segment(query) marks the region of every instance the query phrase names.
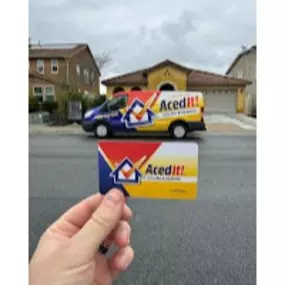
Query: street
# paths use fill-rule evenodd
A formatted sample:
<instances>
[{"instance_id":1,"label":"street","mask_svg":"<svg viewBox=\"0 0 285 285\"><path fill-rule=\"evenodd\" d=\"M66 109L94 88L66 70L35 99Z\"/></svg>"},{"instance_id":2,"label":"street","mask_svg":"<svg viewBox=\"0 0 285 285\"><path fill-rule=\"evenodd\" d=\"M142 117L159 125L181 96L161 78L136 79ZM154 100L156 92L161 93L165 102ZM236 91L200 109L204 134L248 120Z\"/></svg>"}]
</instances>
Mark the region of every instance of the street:
<instances>
[{"instance_id":1,"label":"street","mask_svg":"<svg viewBox=\"0 0 285 285\"><path fill-rule=\"evenodd\" d=\"M200 156L200 170L198 200L194 201L134 200L130 199L128 203L134 212L134 217L132 221L132 244L135 251L135 259L129 270L121 276L115 284L150 285L172 284L177 285L209 285L213 284L224 285L243 285L256 284L256 137L252 135L209 135L205 134L188 139L198 141ZM97 140L87 135L30 134L29 166L30 212L30 257L40 236L44 229L69 207L83 198L98 191L97 180Z\"/></svg>"}]
</instances>

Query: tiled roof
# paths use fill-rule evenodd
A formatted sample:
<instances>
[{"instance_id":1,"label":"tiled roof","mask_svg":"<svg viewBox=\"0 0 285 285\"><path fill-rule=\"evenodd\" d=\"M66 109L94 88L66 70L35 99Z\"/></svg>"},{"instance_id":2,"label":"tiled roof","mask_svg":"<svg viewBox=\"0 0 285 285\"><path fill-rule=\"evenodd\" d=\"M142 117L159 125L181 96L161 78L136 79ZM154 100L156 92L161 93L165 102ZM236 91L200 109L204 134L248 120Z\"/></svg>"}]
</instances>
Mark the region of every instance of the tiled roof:
<instances>
[{"instance_id":1,"label":"tiled roof","mask_svg":"<svg viewBox=\"0 0 285 285\"><path fill-rule=\"evenodd\" d=\"M75 54L88 46L87 44L77 44L73 45L66 46L60 45L36 45L32 46L29 50L29 58L31 59L44 58L64 58L73 56Z\"/></svg>"},{"instance_id":2,"label":"tiled roof","mask_svg":"<svg viewBox=\"0 0 285 285\"><path fill-rule=\"evenodd\" d=\"M169 65L186 72L192 71L189 68L179 64L175 62L168 59L167 59L165 60L145 69L146 72L150 72L156 69L158 69L162 67L169 66Z\"/></svg>"},{"instance_id":3,"label":"tiled roof","mask_svg":"<svg viewBox=\"0 0 285 285\"><path fill-rule=\"evenodd\" d=\"M251 84L251 82L249 81L244 80L227 76L209 72L193 69L192 70L188 76L188 86L202 85L217 86L238 86Z\"/></svg>"},{"instance_id":4,"label":"tiled roof","mask_svg":"<svg viewBox=\"0 0 285 285\"><path fill-rule=\"evenodd\" d=\"M108 85L110 84L111 85L130 84L147 85L147 77L145 74L145 70L143 69L124 74L107 79L102 81L102 84Z\"/></svg>"},{"instance_id":5,"label":"tiled roof","mask_svg":"<svg viewBox=\"0 0 285 285\"><path fill-rule=\"evenodd\" d=\"M236 64L239 60L240 58L247 54L251 52L256 52L256 47L257 49L256 45L253 45L251 48L247 49L244 51L243 51L237 55L233 62L231 64L226 72L226 74L229 74L230 73L232 69Z\"/></svg>"},{"instance_id":6,"label":"tiled roof","mask_svg":"<svg viewBox=\"0 0 285 285\"><path fill-rule=\"evenodd\" d=\"M104 80L103 79L102 84L107 85L147 85L147 74L151 71L157 68L165 66L173 66L180 69L184 70L187 74L188 86L202 85L217 86L233 86L240 85L238 86L244 85L252 83L251 82L227 76L189 68L181 65L169 60L164 61L159 63L151 67L124 74Z\"/></svg>"}]
</instances>

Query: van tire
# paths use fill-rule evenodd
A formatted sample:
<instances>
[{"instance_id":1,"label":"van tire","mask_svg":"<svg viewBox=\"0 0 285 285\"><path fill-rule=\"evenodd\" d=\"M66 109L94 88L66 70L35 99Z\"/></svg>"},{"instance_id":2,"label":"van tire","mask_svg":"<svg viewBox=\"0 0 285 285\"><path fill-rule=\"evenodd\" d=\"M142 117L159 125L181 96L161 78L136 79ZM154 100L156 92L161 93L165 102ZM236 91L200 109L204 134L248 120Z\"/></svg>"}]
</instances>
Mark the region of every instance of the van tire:
<instances>
[{"instance_id":1,"label":"van tire","mask_svg":"<svg viewBox=\"0 0 285 285\"><path fill-rule=\"evenodd\" d=\"M173 138L174 137L176 139L182 139L186 137L188 131L188 127L187 127L186 123L182 122L174 122L170 127L170 132Z\"/></svg>"},{"instance_id":2,"label":"van tire","mask_svg":"<svg viewBox=\"0 0 285 285\"><path fill-rule=\"evenodd\" d=\"M106 138L110 136L111 132L110 128L108 124L104 122L97 122L99 123L95 124L94 129L94 133L96 137L101 138Z\"/></svg>"}]
</instances>

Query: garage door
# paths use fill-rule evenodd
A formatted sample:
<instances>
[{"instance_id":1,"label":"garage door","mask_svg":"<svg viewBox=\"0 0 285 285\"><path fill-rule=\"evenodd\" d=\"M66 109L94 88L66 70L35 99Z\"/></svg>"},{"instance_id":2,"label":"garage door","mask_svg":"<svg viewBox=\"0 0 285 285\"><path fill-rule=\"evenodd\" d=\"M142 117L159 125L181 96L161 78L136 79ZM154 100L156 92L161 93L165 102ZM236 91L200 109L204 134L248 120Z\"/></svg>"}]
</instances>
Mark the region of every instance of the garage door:
<instances>
[{"instance_id":1,"label":"garage door","mask_svg":"<svg viewBox=\"0 0 285 285\"><path fill-rule=\"evenodd\" d=\"M205 103L205 113L210 114L216 113L221 114L229 114L236 113L237 99L237 92L235 91L218 91L220 90L214 91L215 90L211 91L204 91Z\"/></svg>"}]
</instances>

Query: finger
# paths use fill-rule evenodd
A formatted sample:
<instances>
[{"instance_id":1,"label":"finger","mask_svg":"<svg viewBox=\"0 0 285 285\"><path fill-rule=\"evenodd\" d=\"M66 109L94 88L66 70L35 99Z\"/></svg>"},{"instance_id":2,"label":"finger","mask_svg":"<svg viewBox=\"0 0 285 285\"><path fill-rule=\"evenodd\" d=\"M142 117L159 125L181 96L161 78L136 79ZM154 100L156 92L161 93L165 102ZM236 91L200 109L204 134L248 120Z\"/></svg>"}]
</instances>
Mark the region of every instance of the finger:
<instances>
[{"instance_id":1,"label":"finger","mask_svg":"<svg viewBox=\"0 0 285 285\"><path fill-rule=\"evenodd\" d=\"M125 271L129 266L133 260L134 256L134 252L133 249L129 246L122 248L119 250L109 259L108 264L112 276L115 280L118 277L119 273Z\"/></svg>"},{"instance_id":2,"label":"finger","mask_svg":"<svg viewBox=\"0 0 285 285\"><path fill-rule=\"evenodd\" d=\"M72 244L74 248L78 248L82 254L82 258L86 259L90 259L94 257L97 252L100 245L108 236L117 225L123 213L124 203L124 196L122 191L115 189L111 189L105 196L101 204L93 214L89 220L76 235L73 236L72 240Z\"/></svg>"},{"instance_id":3,"label":"finger","mask_svg":"<svg viewBox=\"0 0 285 285\"><path fill-rule=\"evenodd\" d=\"M124 220L128 221L132 218L133 214L132 211L129 206L125 204L124 206L123 219Z\"/></svg>"},{"instance_id":4,"label":"finger","mask_svg":"<svg viewBox=\"0 0 285 285\"><path fill-rule=\"evenodd\" d=\"M47 232L55 233L55 232L65 237L71 237L77 233L90 218L99 205L102 201L104 196L98 193L97 194L90 196L76 204L76 205L72 207L66 212L55 222L48 228ZM126 205L124 205L124 209L122 219L129 221L132 217L132 212L130 208Z\"/></svg>"},{"instance_id":5,"label":"finger","mask_svg":"<svg viewBox=\"0 0 285 285\"><path fill-rule=\"evenodd\" d=\"M105 245L109 247L112 243L116 243L114 244L119 247L124 247L130 244L131 228L128 222L124 221L120 221L115 229L111 233L104 242Z\"/></svg>"}]
</instances>

